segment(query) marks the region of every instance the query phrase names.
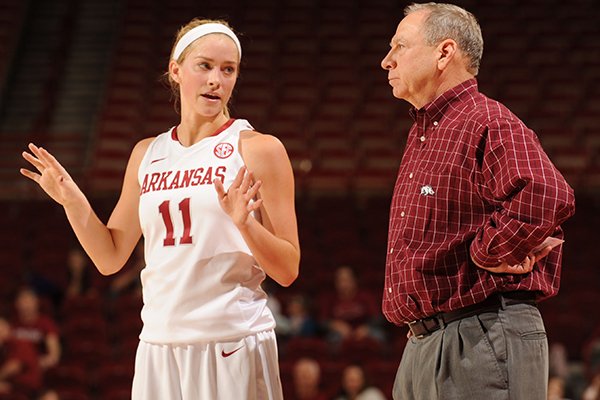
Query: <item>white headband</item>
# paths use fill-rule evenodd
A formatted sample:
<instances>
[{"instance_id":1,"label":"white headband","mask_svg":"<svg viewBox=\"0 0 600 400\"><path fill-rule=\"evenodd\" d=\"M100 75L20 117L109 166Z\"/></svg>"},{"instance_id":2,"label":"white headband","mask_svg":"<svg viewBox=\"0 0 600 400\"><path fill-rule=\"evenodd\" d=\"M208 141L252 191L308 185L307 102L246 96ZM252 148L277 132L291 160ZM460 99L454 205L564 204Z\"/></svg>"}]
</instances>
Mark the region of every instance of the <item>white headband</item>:
<instances>
[{"instance_id":1,"label":"white headband","mask_svg":"<svg viewBox=\"0 0 600 400\"><path fill-rule=\"evenodd\" d=\"M221 33L226 35L232 39L236 45L241 60L241 54L242 54L240 42L234 32L225 25L218 23L207 23L198 26L185 33L177 43L173 55L173 60L177 60L188 46L197 39L203 36L214 33Z\"/></svg>"}]
</instances>

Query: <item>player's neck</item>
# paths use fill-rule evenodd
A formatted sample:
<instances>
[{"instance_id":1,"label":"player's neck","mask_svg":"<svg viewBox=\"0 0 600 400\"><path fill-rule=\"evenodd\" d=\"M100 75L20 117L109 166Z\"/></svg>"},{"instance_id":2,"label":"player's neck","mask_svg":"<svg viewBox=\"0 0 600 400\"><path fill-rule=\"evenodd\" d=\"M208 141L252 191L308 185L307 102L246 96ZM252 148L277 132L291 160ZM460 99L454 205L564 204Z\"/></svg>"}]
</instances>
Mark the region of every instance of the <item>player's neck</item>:
<instances>
[{"instance_id":1,"label":"player's neck","mask_svg":"<svg viewBox=\"0 0 600 400\"><path fill-rule=\"evenodd\" d=\"M211 136L230 120L224 114L220 114L209 118L196 116L195 118L183 118L177 128L177 136L180 143L185 146L189 146L194 144L207 137Z\"/></svg>"}]
</instances>

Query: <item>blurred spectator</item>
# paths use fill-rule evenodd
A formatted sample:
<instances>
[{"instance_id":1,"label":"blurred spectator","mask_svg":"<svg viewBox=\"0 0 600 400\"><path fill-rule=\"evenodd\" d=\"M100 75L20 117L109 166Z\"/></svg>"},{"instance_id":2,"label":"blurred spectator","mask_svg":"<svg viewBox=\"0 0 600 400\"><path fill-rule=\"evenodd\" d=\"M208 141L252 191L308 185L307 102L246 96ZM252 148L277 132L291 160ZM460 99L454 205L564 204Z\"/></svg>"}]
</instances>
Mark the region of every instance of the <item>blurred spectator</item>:
<instances>
[{"instance_id":1,"label":"blurred spectator","mask_svg":"<svg viewBox=\"0 0 600 400\"><path fill-rule=\"evenodd\" d=\"M275 331L278 337L278 346L282 346L282 342L279 338L285 339L289 331L289 322L287 317L283 314L281 301L277 295L278 286L271 278L266 278L261 285L262 288L267 295L267 306L271 311L276 322Z\"/></svg>"},{"instance_id":2,"label":"blurred spectator","mask_svg":"<svg viewBox=\"0 0 600 400\"><path fill-rule=\"evenodd\" d=\"M276 324L275 331L278 336L287 336L289 329L289 322L286 316L284 316L281 309L282 307L279 299L275 296L267 292L267 305L274 317Z\"/></svg>"},{"instance_id":3,"label":"blurred spectator","mask_svg":"<svg viewBox=\"0 0 600 400\"><path fill-rule=\"evenodd\" d=\"M269 307L275 316L279 314L279 319L276 317L277 324L276 331L283 342L292 337L313 337L319 334L318 324L309 311L309 307L307 297L301 294L296 294L289 298L287 304L285 314L281 314L279 303L277 304L275 309L268 303ZM269 298L275 298L275 296L269 295Z\"/></svg>"},{"instance_id":4,"label":"blurred spectator","mask_svg":"<svg viewBox=\"0 0 600 400\"><path fill-rule=\"evenodd\" d=\"M108 291L110 297L115 298L125 294L139 294L141 297L141 287L140 272L144 269L145 265L144 243L142 238L137 244L132 255L125 266L115 275L110 284Z\"/></svg>"},{"instance_id":5,"label":"blurred spectator","mask_svg":"<svg viewBox=\"0 0 600 400\"><path fill-rule=\"evenodd\" d=\"M31 288L23 288L18 293L15 300L16 317L13 323L13 334L15 338L31 342L36 348L39 353L39 360L41 368L45 370L55 366L59 362L61 354L61 347L57 325L51 317L41 313L38 295Z\"/></svg>"},{"instance_id":6,"label":"blurred spectator","mask_svg":"<svg viewBox=\"0 0 600 400\"><path fill-rule=\"evenodd\" d=\"M548 383L548 394L547 399L550 400L570 400L565 397L566 391L566 383L564 378L560 376L550 376Z\"/></svg>"},{"instance_id":7,"label":"blurred spectator","mask_svg":"<svg viewBox=\"0 0 600 400\"><path fill-rule=\"evenodd\" d=\"M46 390L48 391L44 391L38 398L38 400L60 400L60 396L59 395L56 391L52 390Z\"/></svg>"},{"instance_id":8,"label":"blurred spectator","mask_svg":"<svg viewBox=\"0 0 600 400\"><path fill-rule=\"evenodd\" d=\"M95 295L96 293L92 286L92 280L91 275L96 268L89 262L89 258L81 248L76 247L69 250L67 258L68 278L69 280L65 295L66 297L70 298L89 295Z\"/></svg>"},{"instance_id":9,"label":"blurred spectator","mask_svg":"<svg viewBox=\"0 0 600 400\"><path fill-rule=\"evenodd\" d=\"M562 343L556 342L549 345L549 368L550 376L557 376L566 379L569 373L568 359L566 347Z\"/></svg>"},{"instance_id":10,"label":"blurred spectator","mask_svg":"<svg viewBox=\"0 0 600 400\"><path fill-rule=\"evenodd\" d=\"M361 367L357 365L349 365L344 369L342 377L342 389L340 394L335 400L386 400L386 398L382 392L377 388L368 384L365 375L365 373Z\"/></svg>"},{"instance_id":11,"label":"blurred spectator","mask_svg":"<svg viewBox=\"0 0 600 400\"><path fill-rule=\"evenodd\" d=\"M593 375L599 373L600 373L600 338L596 338L591 340L585 347L583 350L584 360L586 364L586 368L589 374Z\"/></svg>"},{"instance_id":12,"label":"blurred spectator","mask_svg":"<svg viewBox=\"0 0 600 400\"><path fill-rule=\"evenodd\" d=\"M584 391L581 400L600 400L600 371L593 375L589 384Z\"/></svg>"},{"instance_id":13,"label":"blurred spectator","mask_svg":"<svg viewBox=\"0 0 600 400\"><path fill-rule=\"evenodd\" d=\"M37 353L33 345L28 342L14 338L11 333L11 328L9 324L5 319L0 317L0 398L8 398L20 396L26 398L34 398L41 386L42 378Z\"/></svg>"},{"instance_id":14,"label":"blurred spectator","mask_svg":"<svg viewBox=\"0 0 600 400\"><path fill-rule=\"evenodd\" d=\"M309 358L300 358L294 365L293 374L294 394L291 400L328 400L328 396L323 392L320 386L321 372L318 362Z\"/></svg>"},{"instance_id":15,"label":"blurred spectator","mask_svg":"<svg viewBox=\"0 0 600 400\"><path fill-rule=\"evenodd\" d=\"M372 293L359 289L357 279L353 270L347 266L342 266L336 270L334 279L335 293L331 296L326 295L321 304L321 317L328 331L328 340L339 343L348 339L354 339L358 340L368 337L383 340L383 330L381 326L382 319L379 304Z\"/></svg>"},{"instance_id":16,"label":"blurred spectator","mask_svg":"<svg viewBox=\"0 0 600 400\"><path fill-rule=\"evenodd\" d=\"M287 305L287 316L289 323L289 327L288 336L297 336L310 337L318 335L318 325L316 320L312 317L308 300L305 295L297 294L290 298Z\"/></svg>"}]
</instances>

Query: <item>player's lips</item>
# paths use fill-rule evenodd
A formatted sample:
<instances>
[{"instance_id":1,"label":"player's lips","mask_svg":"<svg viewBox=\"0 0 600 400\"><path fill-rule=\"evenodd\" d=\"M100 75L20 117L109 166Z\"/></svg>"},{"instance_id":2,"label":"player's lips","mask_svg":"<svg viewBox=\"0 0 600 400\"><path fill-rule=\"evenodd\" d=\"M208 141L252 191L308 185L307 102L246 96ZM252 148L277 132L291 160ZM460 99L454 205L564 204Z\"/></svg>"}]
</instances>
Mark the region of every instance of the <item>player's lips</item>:
<instances>
[{"instance_id":1,"label":"player's lips","mask_svg":"<svg viewBox=\"0 0 600 400\"><path fill-rule=\"evenodd\" d=\"M203 97L209 100L216 101L217 101L221 100L221 96L218 94L214 92L208 92L210 93L205 93L201 95Z\"/></svg>"}]
</instances>

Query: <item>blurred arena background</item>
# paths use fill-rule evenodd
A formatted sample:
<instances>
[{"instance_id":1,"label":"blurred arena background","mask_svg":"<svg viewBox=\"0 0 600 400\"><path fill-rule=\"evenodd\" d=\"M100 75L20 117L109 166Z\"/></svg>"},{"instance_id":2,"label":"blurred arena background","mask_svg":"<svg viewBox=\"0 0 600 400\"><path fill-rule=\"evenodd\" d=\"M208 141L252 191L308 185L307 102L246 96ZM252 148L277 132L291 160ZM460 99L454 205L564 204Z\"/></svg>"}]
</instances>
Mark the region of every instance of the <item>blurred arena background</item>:
<instances>
[{"instance_id":1,"label":"blurred arena background","mask_svg":"<svg viewBox=\"0 0 600 400\"><path fill-rule=\"evenodd\" d=\"M24 284L33 285L42 296L42 308L59 323L63 353L60 364L47 374L47 383L67 400L128 398L139 325L140 298L134 292L115 295L110 290L116 277L102 277L93 270L90 279L91 293L71 298L64 294L71 278L66 255L75 242L62 210L17 172L25 165L20 155L30 141L51 150L70 171L104 221L115 203L130 150L139 139L163 132L179 121L167 89L161 82L176 29L194 17L225 18L239 33L244 51L241 72L231 106L232 116L248 119L258 131L278 136L287 148L294 167L302 257L300 279L289 288L267 287L286 315L287 300L299 293L312 300L316 320L327 303L323 295L333 291L334 271L343 264L356 269L360 287L380 299L383 285L388 207L396 172L411 121L406 103L394 99L380 64L407 2L387 0L170 0L0 0L0 309L4 317L12 315L15 292ZM482 27L485 44L479 83L483 93L504 102L537 133L548 154L576 191L577 214L564 225L566 234L561 293L541 306L554 356L563 348L568 368L566 375L571 398L578 399L594 372L600 371L600 234L600 3L594 0L463 0L454 2L474 13ZM353 361L363 366L370 380L389 395L407 330L383 323L384 340L345 344L332 350L326 338L319 336L281 340L281 370L285 391L291 393L293 363L301 356L310 356L320 361L322 386L332 395L338 391L342 367Z\"/></svg>"}]
</instances>

